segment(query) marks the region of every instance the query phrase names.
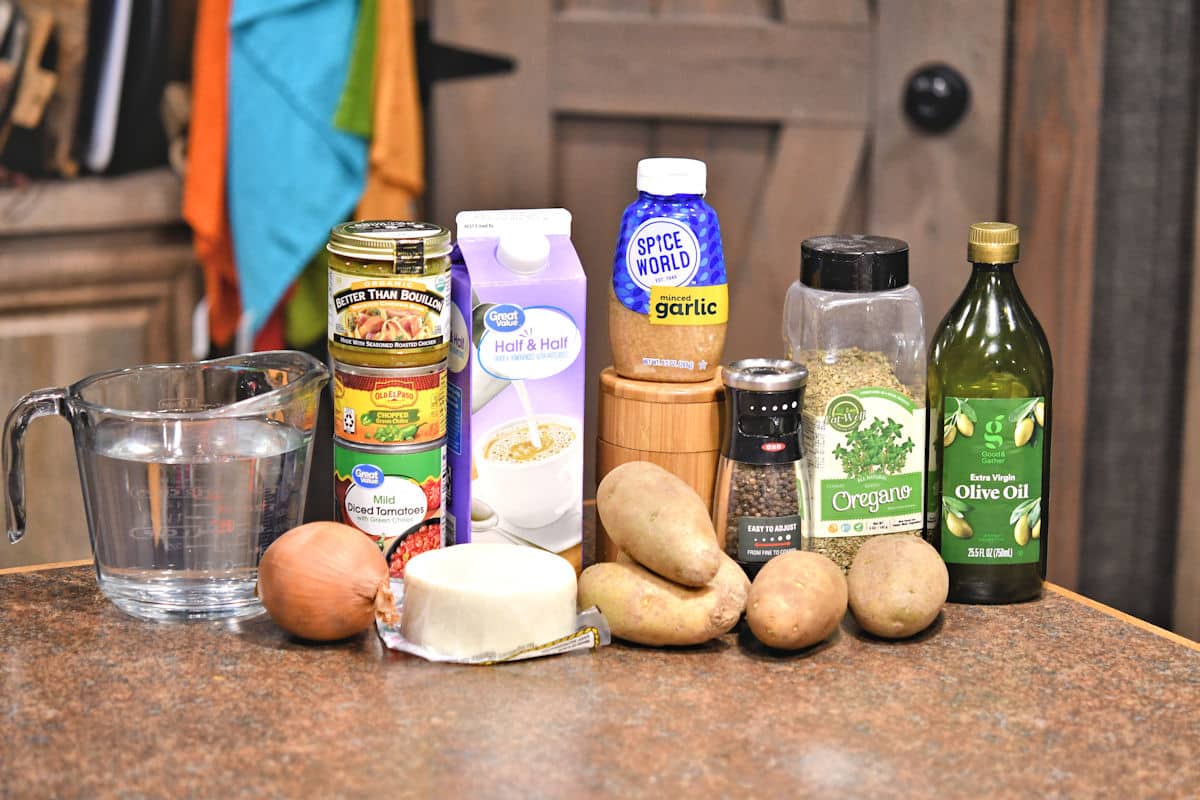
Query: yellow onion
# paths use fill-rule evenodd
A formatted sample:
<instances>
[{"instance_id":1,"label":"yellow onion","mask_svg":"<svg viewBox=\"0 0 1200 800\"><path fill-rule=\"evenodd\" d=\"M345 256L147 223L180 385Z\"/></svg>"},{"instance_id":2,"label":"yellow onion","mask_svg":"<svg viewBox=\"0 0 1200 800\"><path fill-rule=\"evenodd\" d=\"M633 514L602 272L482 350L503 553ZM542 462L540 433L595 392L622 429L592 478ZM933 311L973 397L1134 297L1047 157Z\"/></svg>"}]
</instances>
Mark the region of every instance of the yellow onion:
<instances>
[{"instance_id":1,"label":"yellow onion","mask_svg":"<svg viewBox=\"0 0 1200 800\"><path fill-rule=\"evenodd\" d=\"M272 620L286 631L305 640L328 641L341 639L366 630L377 618L394 625L398 620L390 587L387 562L377 545L361 532L346 525L330 522L312 522L288 531L269 546L260 561L257 592Z\"/></svg>"}]
</instances>

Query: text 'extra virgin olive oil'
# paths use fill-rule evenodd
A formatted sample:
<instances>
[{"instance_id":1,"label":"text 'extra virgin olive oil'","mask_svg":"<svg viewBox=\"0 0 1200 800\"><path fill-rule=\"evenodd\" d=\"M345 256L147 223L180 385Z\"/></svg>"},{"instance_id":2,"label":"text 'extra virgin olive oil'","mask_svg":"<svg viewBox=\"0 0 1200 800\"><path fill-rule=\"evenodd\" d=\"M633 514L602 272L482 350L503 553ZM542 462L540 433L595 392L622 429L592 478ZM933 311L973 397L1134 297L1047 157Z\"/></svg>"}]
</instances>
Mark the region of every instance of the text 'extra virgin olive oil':
<instances>
[{"instance_id":1,"label":"text 'extra virgin olive oil'","mask_svg":"<svg viewBox=\"0 0 1200 800\"><path fill-rule=\"evenodd\" d=\"M1011 603L1039 596L1046 573L1049 500L1052 367L1050 350L1044 332L1017 285L1013 267L1019 259L1019 230L1014 224L986 222L970 226L967 256L973 267L968 284L937 329L929 362L930 461L927 524L950 574L950 601L973 603Z\"/></svg>"}]
</instances>

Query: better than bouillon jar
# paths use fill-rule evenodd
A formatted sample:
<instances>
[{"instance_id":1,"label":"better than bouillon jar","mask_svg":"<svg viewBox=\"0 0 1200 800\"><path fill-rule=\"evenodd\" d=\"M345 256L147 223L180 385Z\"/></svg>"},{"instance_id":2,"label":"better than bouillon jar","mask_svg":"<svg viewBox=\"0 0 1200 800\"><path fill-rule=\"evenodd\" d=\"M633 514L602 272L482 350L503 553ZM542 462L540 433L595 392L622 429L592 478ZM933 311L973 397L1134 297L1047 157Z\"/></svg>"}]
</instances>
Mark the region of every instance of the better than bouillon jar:
<instances>
[{"instance_id":1,"label":"better than bouillon jar","mask_svg":"<svg viewBox=\"0 0 1200 800\"><path fill-rule=\"evenodd\" d=\"M722 368L726 397L725 435L714 495L714 527L726 550L752 579L765 562L786 551L804 549L806 490L804 455L801 437L801 417L807 373L805 367L792 361L769 359L744 359Z\"/></svg>"},{"instance_id":2,"label":"better than bouillon jar","mask_svg":"<svg viewBox=\"0 0 1200 800\"><path fill-rule=\"evenodd\" d=\"M338 362L359 366L388 368L425 366L446 360L449 348L450 306L450 232L444 227L422 222L378 220L342 223L332 229L327 247L328 278L328 330L330 355Z\"/></svg>"}]
</instances>

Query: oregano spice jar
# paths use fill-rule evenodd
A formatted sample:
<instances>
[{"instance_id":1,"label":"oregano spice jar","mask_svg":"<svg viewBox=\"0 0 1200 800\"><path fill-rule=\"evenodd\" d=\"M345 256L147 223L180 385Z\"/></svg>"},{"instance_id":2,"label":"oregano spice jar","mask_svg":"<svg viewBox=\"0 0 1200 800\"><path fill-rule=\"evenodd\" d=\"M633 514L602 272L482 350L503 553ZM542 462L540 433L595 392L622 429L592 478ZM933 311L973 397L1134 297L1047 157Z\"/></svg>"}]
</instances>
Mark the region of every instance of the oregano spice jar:
<instances>
[{"instance_id":1,"label":"oregano spice jar","mask_svg":"<svg viewBox=\"0 0 1200 800\"><path fill-rule=\"evenodd\" d=\"M714 527L727 552L752 579L767 560L785 551L803 549L805 534L804 522L806 499L804 455L801 437L801 417L807 369L794 361L770 359L743 359L723 367L721 373L726 395L726 425L714 496Z\"/></svg>"},{"instance_id":2,"label":"oregano spice jar","mask_svg":"<svg viewBox=\"0 0 1200 800\"><path fill-rule=\"evenodd\" d=\"M861 544L871 536L893 533L922 534L925 512L926 415L925 408L926 352L923 310L919 294L908 282L908 245L901 240L878 236L836 234L803 241L801 277L790 287L784 311L784 336L789 357L804 362L809 371L803 423L812 506L809 519L812 547L848 570Z\"/></svg>"}]
</instances>

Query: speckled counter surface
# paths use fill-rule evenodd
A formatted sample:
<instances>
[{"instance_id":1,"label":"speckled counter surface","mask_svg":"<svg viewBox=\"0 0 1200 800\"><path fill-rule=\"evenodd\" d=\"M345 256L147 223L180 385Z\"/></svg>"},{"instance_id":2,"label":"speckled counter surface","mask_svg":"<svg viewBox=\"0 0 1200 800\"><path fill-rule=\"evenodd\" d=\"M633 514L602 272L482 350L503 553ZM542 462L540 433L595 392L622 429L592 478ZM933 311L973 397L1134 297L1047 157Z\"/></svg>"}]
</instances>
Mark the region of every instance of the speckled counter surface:
<instances>
[{"instance_id":1,"label":"speckled counter surface","mask_svg":"<svg viewBox=\"0 0 1200 800\"><path fill-rule=\"evenodd\" d=\"M709 797L1195 796L1200 790L1200 653L1054 592L1035 603L1009 607L948 606L935 630L917 640L895 644L865 638L848 618L834 641L802 655L777 657L732 634L704 648L668 651L616 645L598 651L497 667L440 666L384 650L374 634L319 648L290 641L265 616L243 624L150 625L124 616L100 596L90 569L78 567L0 576L0 797L337 797L579 797L612 796Z\"/></svg>"}]
</instances>

